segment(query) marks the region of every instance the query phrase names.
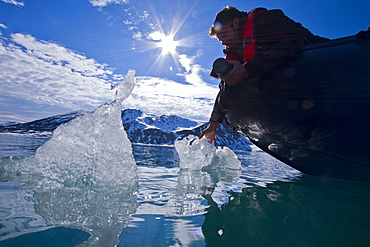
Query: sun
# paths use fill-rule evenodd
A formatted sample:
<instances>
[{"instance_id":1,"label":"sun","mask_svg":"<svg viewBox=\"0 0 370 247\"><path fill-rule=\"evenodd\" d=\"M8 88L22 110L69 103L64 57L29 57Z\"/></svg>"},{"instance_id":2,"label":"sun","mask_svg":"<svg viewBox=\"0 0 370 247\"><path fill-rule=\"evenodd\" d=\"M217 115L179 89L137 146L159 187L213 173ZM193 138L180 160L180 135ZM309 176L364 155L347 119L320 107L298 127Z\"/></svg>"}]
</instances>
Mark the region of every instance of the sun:
<instances>
[{"instance_id":1,"label":"sun","mask_svg":"<svg viewBox=\"0 0 370 247\"><path fill-rule=\"evenodd\" d=\"M175 41L174 39L174 35L172 34L166 35L163 33L158 31L154 31L156 32L153 32L149 35L152 40L156 42L156 46L161 49L161 55L168 55L166 54L174 55L176 54L176 50L179 45L179 41Z\"/></svg>"},{"instance_id":2,"label":"sun","mask_svg":"<svg viewBox=\"0 0 370 247\"><path fill-rule=\"evenodd\" d=\"M173 35L169 35L167 36L163 35L161 39L159 41L157 45L158 47L162 49L162 50L161 54L164 55L168 54L172 54L172 55L176 53L176 49L178 45L178 41L175 41Z\"/></svg>"}]
</instances>

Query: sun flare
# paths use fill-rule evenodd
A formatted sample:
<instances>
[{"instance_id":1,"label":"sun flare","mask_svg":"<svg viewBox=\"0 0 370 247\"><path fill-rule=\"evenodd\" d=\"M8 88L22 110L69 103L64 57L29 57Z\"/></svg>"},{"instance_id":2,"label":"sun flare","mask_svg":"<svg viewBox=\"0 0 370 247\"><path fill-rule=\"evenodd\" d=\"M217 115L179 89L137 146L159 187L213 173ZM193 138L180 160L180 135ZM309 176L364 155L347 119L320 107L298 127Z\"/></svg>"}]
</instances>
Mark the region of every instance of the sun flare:
<instances>
[{"instance_id":1,"label":"sun flare","mask_svg":"<svg viewBox=\"0 0 370 247\"><path fill-rule=\"evenodd\" d=\"M179 45L179 42L174 40L174 35L165 35L164 33L156 31L156 32L151 33L150 36L151 39L157 42L157 44L156 44L158 48L161 48L161 55L165 55L169 54L173 55L176 53L176 49Z\"/></svg>"},{"instance_id":2,"label":"sun flare","mask_svg":"<svg viewBox=\"0 0 370 247\"><path fill-rule=\"evenodd\" d=\"M164 34L162 38L157 45L158 47L162 49L162 55L165 55L169 53L171 54L175 54L176 53L176 49L178 45L178 41L176 41L174 40L172 35L166 36Z\"/></svg>"}]
</instances>

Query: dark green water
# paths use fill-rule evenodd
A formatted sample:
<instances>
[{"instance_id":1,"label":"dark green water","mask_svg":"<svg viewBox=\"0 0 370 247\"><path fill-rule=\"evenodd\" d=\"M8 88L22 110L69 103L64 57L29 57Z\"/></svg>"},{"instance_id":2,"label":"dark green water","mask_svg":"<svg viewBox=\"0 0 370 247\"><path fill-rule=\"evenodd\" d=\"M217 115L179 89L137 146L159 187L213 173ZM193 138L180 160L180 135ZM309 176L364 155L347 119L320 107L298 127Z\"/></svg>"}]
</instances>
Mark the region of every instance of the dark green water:
<instances>
[{"instance_id":1,"label":"dark green water","mask_svg":"<svg viewBox=\"0 0 370 247\"><path fill-rule=\"evenodd\" d=\"M205 216L205 221L202 227L207 245L212 246L370 246L370 215L369 210L370 200L369 185L355 182L339 180L323 180L317 177L303 176L295 181L289 182L275 182L263 187L252 185L243 189L242 192L230 192L230 197L228 202L222 205L217 205L213 202L211 197L207 198L210 205Z\"/></svg>"}]
</instances>

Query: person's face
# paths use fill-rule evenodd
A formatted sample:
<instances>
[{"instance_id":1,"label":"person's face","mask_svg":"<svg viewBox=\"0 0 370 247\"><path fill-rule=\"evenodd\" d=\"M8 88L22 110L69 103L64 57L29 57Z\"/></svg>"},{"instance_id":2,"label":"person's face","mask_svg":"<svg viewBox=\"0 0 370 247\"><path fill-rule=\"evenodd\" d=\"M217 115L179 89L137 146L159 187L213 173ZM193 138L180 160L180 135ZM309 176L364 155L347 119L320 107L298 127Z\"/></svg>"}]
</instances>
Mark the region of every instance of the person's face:
<instances>
[{"instance_id":1,"label":"person's face","mask_svg":"<svg viewBox=\"0 0 370 247\"><path fill-rule=\"evenodd\" d=\"M223 45L230 48L234 48L235 49L239 47L242 42L240 34L237 28L238 28L238 24L236 27L235 22L231 25L222 25L222 26L221 30L216 33L216 36L218 39L222 44Z\"/></svg>"}]
</instances>

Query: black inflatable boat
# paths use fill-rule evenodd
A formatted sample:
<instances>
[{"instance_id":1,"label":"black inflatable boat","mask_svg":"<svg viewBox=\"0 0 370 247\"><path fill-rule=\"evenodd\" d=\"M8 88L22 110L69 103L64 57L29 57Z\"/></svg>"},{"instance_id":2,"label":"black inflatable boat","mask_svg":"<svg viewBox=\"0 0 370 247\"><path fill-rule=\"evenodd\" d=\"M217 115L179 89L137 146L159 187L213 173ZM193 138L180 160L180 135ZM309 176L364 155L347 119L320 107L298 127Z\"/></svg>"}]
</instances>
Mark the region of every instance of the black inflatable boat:
<instances>
[{"instance_id":1,"label":"black inflatable boat","mask_svg":"<svg viewBox=\"0 0 370 247\"><path fill-rule=\"evenodd\" d=\"M226 119L231 127L246 135L254 144L266 152L292 167L304 173L308 174L370 182L370 31L363 31L356 35L338 39L315 45L306 48L301 58L267 76L255 78L248 82L245 90L238 95L238 104L227 112Z\"/></svg>"}]
</instances>

